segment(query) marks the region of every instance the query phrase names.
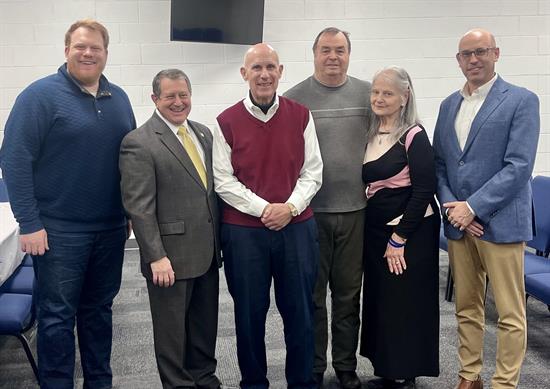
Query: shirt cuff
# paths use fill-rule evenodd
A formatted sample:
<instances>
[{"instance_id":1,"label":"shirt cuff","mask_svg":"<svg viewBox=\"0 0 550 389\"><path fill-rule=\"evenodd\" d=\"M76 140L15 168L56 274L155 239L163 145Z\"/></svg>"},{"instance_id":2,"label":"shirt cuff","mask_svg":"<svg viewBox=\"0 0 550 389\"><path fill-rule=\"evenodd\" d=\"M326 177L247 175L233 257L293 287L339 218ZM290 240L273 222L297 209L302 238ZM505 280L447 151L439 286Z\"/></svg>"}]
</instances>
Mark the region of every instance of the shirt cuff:
<instances>
[{"instance_id":1,"label":"shirt cuff","mask_svg":"<svg viewBox=\"0 0 550 389\"><path fill-rule=\"evenodd\" d=\"M475 215L476 217L476 214L472 208L466 200L466 204L468 208L474 217Z\"/></svg>"},{"instance_id":2,"label":"shirt cuff","mask_svg":"<svg viewBox=\"0 0 550 389\"><path fill-rule=\"evenodd\" d=\"M265 208L270 203L258 196L254 196L251 201L249 205L250 213L253 216L257 217L261 217L263 212Z\"/></svg>"},{"instance_id":3,"label":"shirt cuff","mask_svg":"<svg viewBox=\"0 0 550 389\"><path fill-rule=\"evenodd\" d=\"M290 197L287 199L286 203L290 203L294 205L298 211L298 215L299 215L307 208L307 204L302 200L301 196L294 193L292 193Z\"/></svg>"}]
</instances>

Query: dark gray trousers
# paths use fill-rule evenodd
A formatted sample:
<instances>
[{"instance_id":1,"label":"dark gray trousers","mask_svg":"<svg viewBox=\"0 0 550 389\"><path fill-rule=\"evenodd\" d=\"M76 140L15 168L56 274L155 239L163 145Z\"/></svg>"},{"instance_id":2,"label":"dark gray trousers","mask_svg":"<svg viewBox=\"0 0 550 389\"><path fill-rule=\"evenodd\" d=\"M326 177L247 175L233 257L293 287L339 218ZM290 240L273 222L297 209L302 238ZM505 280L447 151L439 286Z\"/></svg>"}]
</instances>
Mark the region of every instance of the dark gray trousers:
<instances>
[{"instance_id":1,"label":"dark gray trousers","mask_svg":"<svg viewBox=\"0 0 550 389\"><path fill-rule=\"evenodd\" d=\"M219 276L217 265L214 260L208 272L199 277L185 280L177 280L172 287L162 287L154 286L151 280L147 281L153 325L155 353L160 377L164 389L197 387L213 389L220 385L218 378L214 375L217 363L215 356L217 330L218 308Z\"/></svg>"},{"instance_id":2,"label":"dark gray trousers","mask_svg":"<svg viewBox=\"0 0 550 389\"><path fill-rule=\"evenodd\" d=\"M316 213L315 217L318 225L320 249L320 261L317 280L314 293L315 315L315 351L314 372L318 373L326 371L327 365L328 321L327 306L327 285L331 291L332 314L331 319L332 347L332 364L335 370L348 371L355 370L357 363L356 353L358 342L358 333L360 325L360 296L362 281L363 259L364 221L364 210L344 213Z\"/></svg>"}]
</instances>

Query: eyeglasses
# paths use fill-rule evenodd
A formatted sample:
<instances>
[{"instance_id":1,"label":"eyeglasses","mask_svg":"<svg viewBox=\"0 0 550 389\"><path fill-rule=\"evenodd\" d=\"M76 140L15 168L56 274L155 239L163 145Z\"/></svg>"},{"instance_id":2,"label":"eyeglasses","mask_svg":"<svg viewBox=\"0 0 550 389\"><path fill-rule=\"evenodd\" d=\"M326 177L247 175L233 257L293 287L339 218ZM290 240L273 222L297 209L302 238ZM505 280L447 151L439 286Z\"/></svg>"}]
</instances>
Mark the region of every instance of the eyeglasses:
<instances>
[{"instance_id":1,"label":"eyeglasses","mask_svg":"<svg viewBox=\"0 0 550 389\"><path fill-rule=\"evenodd\" d=\"M465 50L458 53L456 55L465 60L470 59L472 55L474 55L478 58L487 56L490 50L494 50L497 48L495 47L489 47L485 48L478 48L474 50Z\"/></svg>"}]
</instances>

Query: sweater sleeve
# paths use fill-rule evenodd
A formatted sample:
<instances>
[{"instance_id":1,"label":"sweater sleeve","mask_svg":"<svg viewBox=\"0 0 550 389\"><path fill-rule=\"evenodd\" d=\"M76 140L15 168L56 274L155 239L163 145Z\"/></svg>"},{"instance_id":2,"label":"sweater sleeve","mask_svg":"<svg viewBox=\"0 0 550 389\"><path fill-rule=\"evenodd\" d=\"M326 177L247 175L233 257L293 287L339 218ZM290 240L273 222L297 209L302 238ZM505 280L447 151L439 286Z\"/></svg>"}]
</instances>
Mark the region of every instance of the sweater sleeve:
<instances>
[{"instance_id":1,"label":"sweater sleeve","mask_svg":"<svg viewBox=\"0 0 550 389\"><path fill-rule=\"evenodd\" d=\"M415 135L407 152L412 190L411 196L408 202L402 219L395 229L395 233L406 239L412 233L416 230L423 219L425 215L428 205L433 199L436 188L436 180L433 150L425 131L421 131Z\"/></svg>"},{"instance_id":2,"label":"sweater sleeve","mask_svg":"<svg viewBox=\"0 0 550 389\"><path fill-rule=\"evenodd\" d=\"M0 160L2 172L8 191L11 207L15 217L20 226L20 233L25 234L36 232L44 228L41 220L34 188L33 167L40 156L42 143L50 127L52 118L51 107L47 106L32 90L27 89L19 95L7 120L4 132L4 139L0 153Z\"/></svg>"}]
</instances>

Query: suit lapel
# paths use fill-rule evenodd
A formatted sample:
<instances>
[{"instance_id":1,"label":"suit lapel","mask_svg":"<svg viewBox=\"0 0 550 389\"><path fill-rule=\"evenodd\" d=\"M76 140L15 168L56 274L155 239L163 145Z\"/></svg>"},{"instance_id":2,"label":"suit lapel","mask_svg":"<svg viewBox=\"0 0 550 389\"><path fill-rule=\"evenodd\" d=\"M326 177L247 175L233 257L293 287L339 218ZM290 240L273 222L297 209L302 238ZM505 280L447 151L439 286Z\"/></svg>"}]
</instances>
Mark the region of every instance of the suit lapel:
<instances>
[{"instance_id":1,"label":"suit lapel","mask_svg":"<svg viewBox=\"0 0 550 389\"><path fill-rule=\"evenodd\" d=\"M502 80L498 77L488 94L484 102L473 121L471 127L466 143L464 147L463 154L466 153L483 125L504 99L506 90L505 86Z\"/></svg>"},{"instance_id":2,"label":"suit lapel","mask_svg":"<svg viewBox=\"0 0 550 389\"><path fill-rule=\"evenodd\" d=\"M463 98L460 93L456 93L455 98L451 102L448 118L448 122L446 126L448 130L448 140L451 144L452 149L460 153L460 147L455 127L455 123L456 117L460 108Z\"/></svg>"},{"instance_id":3,"label":"suit lapel","mask_svg":"<svg viewBox=\"0 0 550 389\"><path fill-rule=\"evenodd\" d=\"M154 131L159 135L161 143L165 145L170 152L186 170L193 179L204 189L204 186L196 169L183 146L173 132L156 113L152 116L155 120L154 126Z\"/></svg>"}]
</instances>

